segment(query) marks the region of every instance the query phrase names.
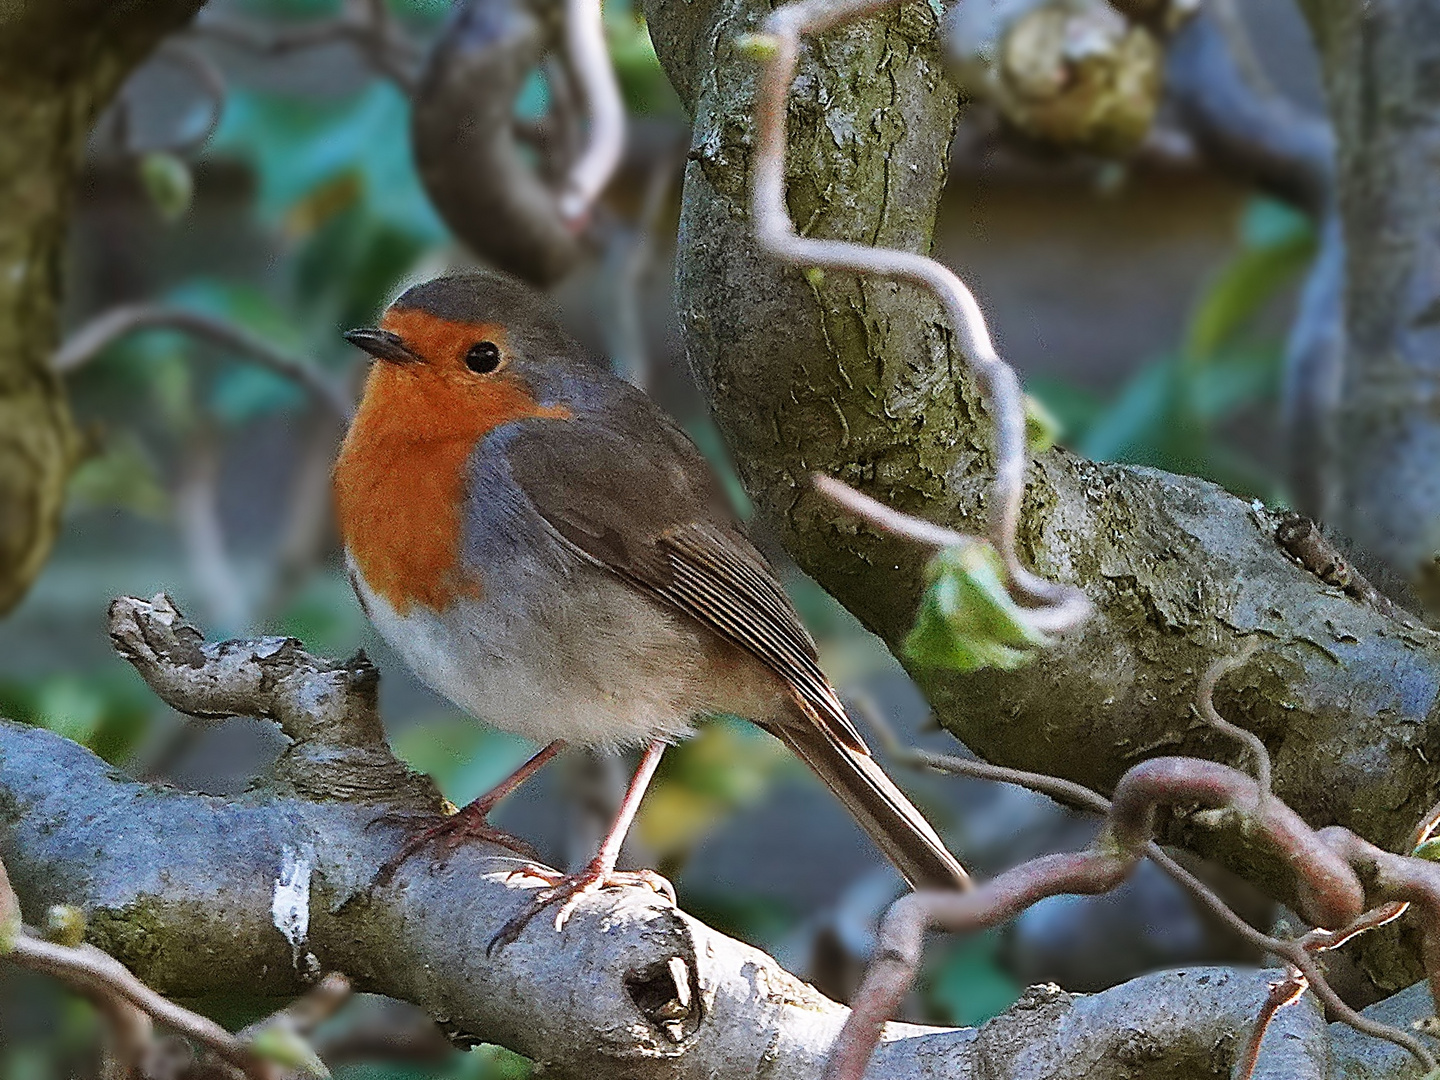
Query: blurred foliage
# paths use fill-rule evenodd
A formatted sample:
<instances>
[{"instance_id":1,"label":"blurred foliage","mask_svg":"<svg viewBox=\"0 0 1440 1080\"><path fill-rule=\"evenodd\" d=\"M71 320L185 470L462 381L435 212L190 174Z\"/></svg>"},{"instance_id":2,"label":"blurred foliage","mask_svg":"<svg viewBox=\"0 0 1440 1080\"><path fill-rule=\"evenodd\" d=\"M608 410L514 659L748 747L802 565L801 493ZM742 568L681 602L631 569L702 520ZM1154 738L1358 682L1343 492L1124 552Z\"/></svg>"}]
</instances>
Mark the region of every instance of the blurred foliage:
<instances>
[{"instance_id":1,"label":"blurred foliage","mask_svg":"<svg viewBox=\"0 0 1440 1080\"><path fill-rule=\"evenodd\" d=\"M733 717L717 717L702 726L696 736L667 750L640 810L636 825L636 836L656 855L661 872L676 871L699 840L737 810L761 800L777 769L788 766L791 760L777 741L749 722Z\"/></svg>"},{"instance_id":2,"label":"blurred foliage","mask_svg":"<svg viewBox=\"0 0 1440 1080\"><path fill-rule=\"evenodd\" d=\"M936 1022L954 1025L977 1025L1008 1008L1018 997L1022 987L1002 969L998 959L1000 938L996 930L957 937L928 959L921 983L921 992L928 1010Z\"/></svg>"},{"instance_id":3,"label":"blurred foliage","mask_svg":"<svg viewBox=\"0 0 1440 1080\"><path fill-rule=\"evenodd\" d=\"M446 711L430 717L419 718L407 728L392 735L391 744L397 756L413 767L432 776L445 797L460 807L484 793L511 773L533 753L535 748L525 740L476 723L465 716Z\"/></svg>"},{"instance_id":4,"label":"blurred foliage","mask_svg":"<svg viewBox=\"0 0 1440 1080\"><path fill-rule=\"evenodd\" d=\"M1035 379L1028 388L1060 422L1066 443L1091 459L1133 463L1204 477L1242 495L1284 501L1278 482L1237 449L1226 428L1249 416L1273 417L1283 358L1283 332L1265 326L1259 318L1275 300L1296 284L1315 254L1315 237L1308 219L1278 202L1256 197L1242 218L1237 255L1213 277L1194 303L1189 322L1176 349L1145 362L1107 404L1091 391L1055 379Z\"/></svg>"},{"instance_id":5,"label":"blurred foliage","mask_svg":"<svg viewBox=\"0 0 1440 1080\"><path fill-rule=\"evenodd\" d=\"M103 671L50 674L29 680L11 677L0 678L0 715L46 728L88 747L110 763L127 761L150 730L151 722L161 707L154 695L129 671L114 666Z\"/></svg>"},{"instance_id":6,"label":"blurred foliage","mask_svg":"<svg viewBox=\"0 0 1440 1080\"><path fill-rule=\"evenodd\" d=\"M532 1075L532 1065L528 1060L498 1046L483 1045L467 1052L458 1051L446 1062L428 1065L412 1064L356 1064L337 1067L333 1072L334 1080L525 1080Z\"/></svg>"}]
</instances>

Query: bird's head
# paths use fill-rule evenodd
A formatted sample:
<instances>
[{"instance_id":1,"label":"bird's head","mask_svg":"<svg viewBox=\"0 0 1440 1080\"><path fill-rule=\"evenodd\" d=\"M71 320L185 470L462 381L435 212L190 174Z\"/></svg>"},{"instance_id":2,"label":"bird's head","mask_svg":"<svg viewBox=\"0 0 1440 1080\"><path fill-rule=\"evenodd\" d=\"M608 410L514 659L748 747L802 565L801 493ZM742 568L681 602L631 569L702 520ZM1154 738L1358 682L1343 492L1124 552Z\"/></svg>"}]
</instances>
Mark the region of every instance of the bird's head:
<instances>
[{"instance_id":1,"label":"bird's head","mask_svg":"<svg viewBox=\"0 0 1440 1080\"><path fill-rule=\"evenodd\" d=\"M586 380L582 373L591 366L559 326L544 298L513 279L491 272L473 271L440 277L408 289L389 307L376 327L349 330L344 337L376 359L367 378L360 415L403 423L419 438L482 433L510 420L557 415Z\"/></svg>"}]
</instances>

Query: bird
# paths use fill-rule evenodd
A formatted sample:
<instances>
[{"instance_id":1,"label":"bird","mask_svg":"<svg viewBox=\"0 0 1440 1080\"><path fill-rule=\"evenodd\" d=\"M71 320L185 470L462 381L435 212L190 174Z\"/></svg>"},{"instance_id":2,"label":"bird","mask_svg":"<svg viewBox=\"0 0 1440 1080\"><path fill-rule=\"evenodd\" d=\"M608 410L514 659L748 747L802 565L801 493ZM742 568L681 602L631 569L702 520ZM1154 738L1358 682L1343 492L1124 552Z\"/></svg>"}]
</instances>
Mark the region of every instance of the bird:
<instances>
[{"instance_id":1,"label":"bird","mask_svg":"<svg viewBox=\"0 0 1440 1080\"><path fill-rule=\"evenodd\" d=\"M819 663L816 646L768 562L746 535L712 467L679 425L642 391L613 374L563 331L548 298L498 271L462 271L411 286L386 309L377 326L346 331L344 337L371 357L362 397L342 443L333 474L336 514L351 583L367 618L418 678L471 716L543 747L515 773L463 809L415 833L383 870L382 877L431 841L453 848L471 838L494 841L534 859L530 846L488 823L489 811L568 745L644 751L612 826L591 863L572 875L529 865L542 884L531 904L496 937L511 941L534 914L553 904L558 930L581 897L607 887L640 883L675 898L657 873L616 871L620 847L666 746L693 733L695 722L716 713L744 717L778 738L819 776L913 887L967 889L969 876L925 818L877 764Z\"/></svg>"}]
</instances>

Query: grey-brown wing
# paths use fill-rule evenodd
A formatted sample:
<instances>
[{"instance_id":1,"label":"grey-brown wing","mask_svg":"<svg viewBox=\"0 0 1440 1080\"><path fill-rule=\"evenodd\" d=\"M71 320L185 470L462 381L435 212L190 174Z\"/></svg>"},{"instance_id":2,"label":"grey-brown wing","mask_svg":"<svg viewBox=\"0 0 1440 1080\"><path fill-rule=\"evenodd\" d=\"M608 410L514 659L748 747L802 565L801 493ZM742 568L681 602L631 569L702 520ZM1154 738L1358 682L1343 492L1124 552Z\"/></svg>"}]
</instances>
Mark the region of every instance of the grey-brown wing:
<instances>
[{"instance_id":1,"label":"grey-brown wing","mask_svg":"<svg viewBox=\"0 0 1440 1080\"><path fill-rule=\"evenodd\" d=\"M658 410L626 402L630 409L603 426L586 420L528 425L506 442L512 475L547 522L572 546L657 598L719 632L753 654L793 686L839 741L858 751L869 753L820 667L816 646L765 560L744 535L729 510L710 467L693 444Z\"/></svg>"}]
</instances>

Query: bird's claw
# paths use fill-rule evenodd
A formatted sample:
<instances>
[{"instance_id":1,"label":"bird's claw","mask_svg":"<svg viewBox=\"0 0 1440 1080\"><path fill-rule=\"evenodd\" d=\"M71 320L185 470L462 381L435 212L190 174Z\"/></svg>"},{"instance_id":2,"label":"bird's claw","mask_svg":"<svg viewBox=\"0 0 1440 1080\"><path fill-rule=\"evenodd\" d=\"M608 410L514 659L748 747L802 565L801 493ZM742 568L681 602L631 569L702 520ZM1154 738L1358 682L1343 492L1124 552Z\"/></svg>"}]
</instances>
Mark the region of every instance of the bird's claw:
<instances>
[{"instance_id":1,"label":"bird's claw","mask_svg":"<svg viewBox=\"0 0 1440 1080\"><path fill-rule=\"evenodd\" d=\"M472 803L453 814L439 818L409 837L399 851L382 865L374 880L373 887L379 887L388 883L401 865L420 849L435 841L439 841L441 849L434 861L436 865L443 865L462 844L470 840L479 840L500 846L515 852L528 860L538 860L538 854L532 846L524 840L490 824L486 818L487 808Z\"/></svg>"},{"instance_id":2,"label":"bird's claw","mask_svg":"<svg viewBox=\"0 0 1440 1080\"><path fill-rule=\"evenodd\" d=\"M546 883L523 911L511 918L491 940L486 951L489 956L515 941L534 917L552 904L559 904L554 917L554 928L561 931L576 907L586 896L604 889L638 887L648 888L666 898L671 905L678 903L672 884L659 874L649 870L627 871L608 870L592 865L577 873L567 875L534 863L510 871L506 882L529 878Z\"/></svg>"}]
</instances>

